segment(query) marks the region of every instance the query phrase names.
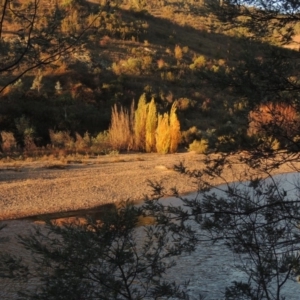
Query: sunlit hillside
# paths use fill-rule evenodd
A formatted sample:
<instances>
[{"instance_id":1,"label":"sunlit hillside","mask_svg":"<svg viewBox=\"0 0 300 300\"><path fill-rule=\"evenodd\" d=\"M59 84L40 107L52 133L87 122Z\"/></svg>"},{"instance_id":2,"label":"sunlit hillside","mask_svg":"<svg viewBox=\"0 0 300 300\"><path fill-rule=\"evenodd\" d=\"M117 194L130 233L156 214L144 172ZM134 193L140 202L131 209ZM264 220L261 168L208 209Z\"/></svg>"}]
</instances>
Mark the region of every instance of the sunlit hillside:
<instances>
[{"instance_id":1,"label":"sunlit hillside","mask_svg":"<svg viewBox=\"0 0 300 300\"><path fill-rule=\"evenodd\" d=\"M18 80L7 86L1 95L0 118L0 131L10 137L11 143L6 146L7 151L26 148L26 136L30 138L30 149L40 148L55 143L53 139L57 132L63 141L69 138L73 144L79 139L86 137L85 147L98 136L98 144L105 144L93 151L103 152L109 143L106 132L110 125L112 108L116 103L118 107L129 108L134 100L136 104L144 92L148 103L153 97L159 113L169 112L176 100L178 118L180 122L181 136L180 149L185 150L196 140L207 144L211 152L217 148L224 152L251 147L252 138L247 135L249 113L260 100L254 85L264 81L260 78L256 78L255 70L250 76L245 70L248 64L257 67L270 66L272 51L282 51L283 55L294 57L298 63L299 55L296 41L291 45L285 45L288 49L283 48L276 37L269 41L247 40L247 32L238 28L229 28L220 22L206 7L204 1L144 1L140 0L116 1L96 1L64 0L59 5L68 8L66 18L61 22L60 33L71 38L77 35L87 23L90 26L75 49L61 55L52 63L28 72ZM27 43L22 37L23 33L11 18L7 19L3 29L3 36L7 43ZM41 4L39 14L45 16L38 21L36 26L41 28L46 20L47 12L54 8L54 4ZM13 76L28 66L22 65L13 74L0 76L0 86L4 86ZM20 1L17 5L21 11L25 1ZM67 143L61 141L56 144L66 147ZM297 76L294 71L290 69L290 77ZM2 144L5 137L2 133Z\"/></svg>"}]
</instances>

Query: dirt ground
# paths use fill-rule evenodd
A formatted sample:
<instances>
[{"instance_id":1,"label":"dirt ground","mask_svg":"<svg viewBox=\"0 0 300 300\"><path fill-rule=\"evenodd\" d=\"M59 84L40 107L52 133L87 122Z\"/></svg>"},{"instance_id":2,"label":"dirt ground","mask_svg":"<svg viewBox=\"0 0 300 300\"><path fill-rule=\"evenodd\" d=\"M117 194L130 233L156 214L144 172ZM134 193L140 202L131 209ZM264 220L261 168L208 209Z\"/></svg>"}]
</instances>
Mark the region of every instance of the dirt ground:
<instances>
[{"instance_id":1,"label":"dirt ground","mask_svg":"<svg viewBox=\"0 0 300 300\"><path fill-rule=\"evenodd\" d=\"M128 199L136 201L143 199L145 195L151 195L151 189L148 184L148 180L162 182L167 191L175 185L181 193L189 192L195 189L189 178L183 176L173 171L173 166L181 162L191 168L203 168L203 162L204 156L189 153L168 155L146 154L129 154L110 156L101 156L93 159L62 161L45 161L14 163L0 165L0 220L16 219L35 215L70 211L95 208L108 203L114 203Z\"/></svg>"},{"instance_id":2,"label":"dirt ground","mask_svg":"<svg viewBox=\"0 0 300 300\"><path fill-rule=\"evenodd\" d=\"M162 183L168 193L172 187L176 187L180 193L186 193L197 190L197 186L193 183L191 179L174 171L174 165L183 162L189 169L203 169L205 156L193 153L180 153L168 155L148 154L126 154L111 156L103 156L81 160L49 161L24 162L0 164L0 220L8 220L43 214L56 213L96 208L104 204L113 203L128 199L139 201L144 199L145 195L151 195L151 189L148 184L148 180ZM228 182L238 180L238 175L249 175L249 170L246 170L244 165L240 163L239 158L243 154L231 156L232 168L225 168L223 178L215 178L211 181L213 185L220 184L227 180ZM283 166L275 172L282 173L292 171L288 166Z\"/></svg>"}]
</instances>

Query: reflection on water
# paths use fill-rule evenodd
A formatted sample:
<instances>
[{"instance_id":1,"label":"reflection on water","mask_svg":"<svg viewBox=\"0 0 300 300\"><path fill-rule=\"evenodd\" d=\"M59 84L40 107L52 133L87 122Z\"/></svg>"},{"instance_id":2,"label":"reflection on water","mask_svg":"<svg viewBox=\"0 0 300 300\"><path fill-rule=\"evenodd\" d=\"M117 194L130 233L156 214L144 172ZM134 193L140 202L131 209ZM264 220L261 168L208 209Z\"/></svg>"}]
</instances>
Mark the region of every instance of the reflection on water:
<instances>
[{"instance_id":1,"label":"reflection on water","mask_svg":"<svg viewBox=\"0 0 300 300\"><path fill-rule=\"evenodd\" d=\"M205 295L207 300L211 300L224 299L224 294L226 287L230 286L233 281L242 281L247 282L249 277L239 268L245 262L244 257L235 254L226 247L222 241L212 245L211 242L200 242L195 252L188 255L182 255L175 260L177 264L168 276L169 279L181 281L184 280L190 280L189 289L190 299L194 300L198 299L199 294ZM287 199L298 198L300 187L300 177L298 173L289 173L287 174L277 175L273 177L265 180L265 184L274 184L278 185L285 190ZM290 300L300 300L300 284L293 280L289 280L283 285L281 295ZM210 191L210 193L214 193L219 196L225 196L228 185L220 185ZM182 200L174 198L170 198L162 201L167 205L182 205ZM231 185L242 190L244 188L249 188L249 182L236 182ZM199 195L193 193L185 197L189 199L192 199ZM198 226L198 231L201 235L201 231Z\"/></svg>"},{"instance_id":2,"label":"reflection on water","mask_svg":"<svg viewBox=\"0 0 300 300\"><path fill-rule=\"evenodd\" d=\"M92 220L100 220L107 211L116 207L115 204L105 204L93 208L87 209L78 210L62 212L45 214L39 215L35 215L27 217L22 218L19 220L28 220L33 222L48 221L61 221L65 220L66 221L71 220L88 218Z\"/></svg>"}]
</instances>

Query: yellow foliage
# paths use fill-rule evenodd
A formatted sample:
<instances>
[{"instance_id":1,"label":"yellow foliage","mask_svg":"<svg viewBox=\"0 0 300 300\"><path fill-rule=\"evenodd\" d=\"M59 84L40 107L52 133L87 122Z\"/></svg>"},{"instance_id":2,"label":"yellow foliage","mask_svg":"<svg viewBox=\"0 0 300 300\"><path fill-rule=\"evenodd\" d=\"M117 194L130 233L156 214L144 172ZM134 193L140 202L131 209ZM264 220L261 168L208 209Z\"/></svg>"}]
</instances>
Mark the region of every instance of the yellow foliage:
<instances>
[{"instance_id":1,"label":"yellow foliage","mask_svg":"<svg viewBox=\"0 0 300 300\"><path fill-rule=\"evenodd\" d=\"M181 139L180 124L176 114L177 106L177 101L173 103L170 112L162 115L157 115L157 110L155 101L153 97L149 104L146 103L146 96L144 93L139 100L137 108L134 113L134 104L132 105L130 113L122 107L118 110L116 106L113 107L111 125L109 131L109 140L112 147L117 150L126 149L131 149L140 150L148 152L168 153L172 153L176 152Z\"/></svg>"},{"instance_id":2,"label":"yellow foliage","mask_svg":"<svg viewBox=\"0 0 300 300\"><path fill-rule=\"evenodd\" d=\"M172 106L171 108L170 115L169 120L170 118L170 153L175 153L181 140L180 124L176 114L177 106L177 101L175 101Z\"/></svg>"},{"instance_id":3,"label":"yellow foliage","mask_svg":"<svg viewBox=\"0 0 300 300\"><path fill-rule=\"evenodd\" d=\"M112 109L112 113L111 124L109 130L109 141L114 150L131 149L133 144L132 139L133 135L132 132L132 128L130 112L129 112L125 109L122 106L119 110L115 104Z\"/></svg>"},{"instance_id":4,"label":"yellow foliage","mask_svg":"<svg viewBox=\"0 0 300 300\"><path fill-rule=\"evenodd\" d=\"M204 67L206 64L206 58L202 55L200 56L195 58L193 64L190 65L191 70L192 69L196 69Z\"/></svg>"},{"instance_id":5,"label":"yellow foliage","mask_svg":"<svg viewBox=\"0 0 300 300\"><path fill-rule=\"evenodd\" d=\"M179 61L181 60L183 55L181 47L178 45L176 45L174 51L175 58Z\"/></svg>"},{"instance_id":6,"label":"yellow foliage","mask_svg":"<svg viewBox=\"0 0 300 300\"><path fill-rule=\"evenodd\" d=\"M144 94L143 93L139 100L138 105L138 106L135 112L134 123L134 132L135 146L136 150L144 150L145 148L146 125L148 106L146 102L146 95Z\"/></svg>"},{"instance_id":7,"label":"yellow foliage","mask_svg":"<svg viewBox=\"0 0 300 300\"><path fill-rule=\"evenodd\" d=\"M155 151L155 147L156 137L155 139L157 124L157 111L155 102L153 98L152 99L148 107L148 110L146 124L146 152L150 152Z\"/></svg>"},{"instance_id":8,"label":"yellow foliage","mask_svg":"<svg viewBox=\"0 0 300 300\"><path fill-rule=\"evenodd\" d=\"M156 149L158 153L160 153L165 154L169 152L170 146L170 134L169 117L168 113L163 114L165 115L159 115L158 118L158 124L156 132Z\"/></svg>"},{"instance_id":9,"label":"yellow foliage","mask_svg":"<svg viewBox=\"0 0 300 300\"><path fill-rule=\"evenodd\" d=\"M196 140L193 141L189 146L189 151L194 151L198 154L203 154L207 153L209 147L209 143L207 139L201 139L200 141Z\"/></svg>"}]
</instances>

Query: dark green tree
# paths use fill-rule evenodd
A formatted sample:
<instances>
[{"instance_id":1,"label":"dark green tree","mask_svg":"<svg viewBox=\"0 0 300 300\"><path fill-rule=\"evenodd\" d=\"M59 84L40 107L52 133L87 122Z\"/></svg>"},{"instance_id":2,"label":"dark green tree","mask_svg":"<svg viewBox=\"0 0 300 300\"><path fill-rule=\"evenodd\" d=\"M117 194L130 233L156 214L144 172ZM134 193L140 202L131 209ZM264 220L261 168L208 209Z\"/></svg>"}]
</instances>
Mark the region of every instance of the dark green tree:
<instances>
[{"instance_id":1,"label":"dark green tree","mask_svg":"<svg viewBox=\"0 0 300 300\"><path fill-rule=\"evenodd\" d=\"M19 291L19 299L51 299L55 300L62 299L177 299L188 299L185 289L187 283L170 282L165 275L175 264L175 258L183 252L193 251L195 245L194 232L188 227L184 228L174 223L166 223L167 219L161 220L159 218L153 219L153 224L144 227L139 224L145 213L144 209L136 207L127 202L118 208L114 207L105 210L100 220L87 217L84 221L60 225L48 222L46 228L37 227L30 236L21 236L20 240L24 247L32 252L33 262L28 268L27 278L35 277L40 278L40 283L35 290L30 289ZM171 236L170 227L175 228L179 231Z\"/></svg>"}]
</instances>

